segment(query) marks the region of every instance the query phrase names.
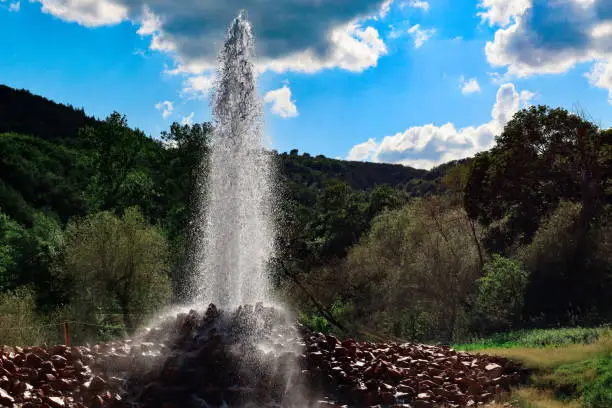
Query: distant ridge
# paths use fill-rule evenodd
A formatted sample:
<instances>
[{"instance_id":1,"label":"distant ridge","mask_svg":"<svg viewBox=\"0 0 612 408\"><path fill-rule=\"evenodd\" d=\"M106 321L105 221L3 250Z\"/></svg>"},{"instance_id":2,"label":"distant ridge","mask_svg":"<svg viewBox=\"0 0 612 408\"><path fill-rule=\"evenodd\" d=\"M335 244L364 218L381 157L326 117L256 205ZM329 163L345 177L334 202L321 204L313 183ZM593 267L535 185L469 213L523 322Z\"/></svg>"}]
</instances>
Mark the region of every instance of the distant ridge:
<instances>
[{"instance_id":1,"label":"distant ridge","mask_svg":"<svg viewBox=\"0 0 612 408\"><path fill-rule=\"evenodd\" d=\"M16 89L0 84L0 133L13 132L26 135L35 136L43 139L68 145L78 144L76 139L80 128L97 125L98 120L85 114L84 109L78 109L72 106L58 103L41 96L33 94L29 91L24 89Z\"/></svg>"},{"instance_id":2,"label":"distant ridge","mask_svg":"<svg viewBox=\"0 0 612 408\"><path fill-rule=\"evenodd\" d=\"M312 186L321 187L326 180L333 179L343 180L356 189L368 190L379 184L386 184L404 189L418 196L437 190L437 184L448 168L458 163L465 163L469 158L440 165L430 171L410 167L398 164L378 163L350 161L328 158L322 155L312 156L307 153L299 154L295 148L291 152L277 154L280 161L281 171L297 182ZM79 130L86 126L96 126L100 120L86 114L83 108L76 108L71 105L58 103L24 89L16 89L0 84L0 134L11 132L34 137L73 148L81 148L86 146L86 141L79 137Z\"/></svg>"}]
</instances>

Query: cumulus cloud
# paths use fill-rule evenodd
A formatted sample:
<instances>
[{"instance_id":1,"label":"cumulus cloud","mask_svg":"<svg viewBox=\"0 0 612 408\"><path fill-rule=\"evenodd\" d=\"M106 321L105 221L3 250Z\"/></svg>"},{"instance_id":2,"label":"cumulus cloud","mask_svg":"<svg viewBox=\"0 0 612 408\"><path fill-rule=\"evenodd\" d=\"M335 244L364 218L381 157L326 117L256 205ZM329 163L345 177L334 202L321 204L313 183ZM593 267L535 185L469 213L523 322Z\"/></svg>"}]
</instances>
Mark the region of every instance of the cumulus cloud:
<instances>
[{"instance_id":1,"label":"cumulus cloud","mask_svg":"<svg viewBox=\"0 0 612 408\"><path fill-rule=\"evenodd\" d=\"M479 92L481 91L480 87L476 79L472 78L468 80L466 80L464 76L460 76L460 83L461 90L464 95Z\"/></svg>"},{"instance_id":2,"label":"cumulus cloud","mask_svg":"<svg viewBox=\"0 0 612 408\"><path fill-rule=\"evenodd\" d=\"M609 61L602 61L598 62L593 66L592 70L588 73L586 75L591 85L604 89L608 90L609 103L612 104L612 61L608 60Z\"/></svg>"},{"instance_id":3,"label":"cumulus cloud","mask_svg":"<svg viewBox=\"0 0 612 408\"><path fill-rule=\"evenodd\" d=\"M20 10L20 0L13 2L9 5L9 11L12 12L19 12Z\"/></svg>"},{"instance_id":4,"label":"cumulus cloud","mask_svg":"<svg viewBox=\"0 0 612 408\"><path fill-rule=\"evenodd\" d=\"M181 119L181 124L184 125L191 125L193 124L194 112L191 112L190 115L186 116Z\"/></svg>"},{"instance_id":5,"label":"cumulus cloud","mask_svg":"<svg viewBox=\"0 0 612 408\"><path fill-rule=\"evenodd\" d=\"M162 111L162 115L163 119L167 119L170 115L171 117L174 108L173 103L169 101L162 101L158 103L155 106L156 109Z\"/></svg>"},{"instance_id":6,"label":"cumulus cloud","mask_svg":"<svg viewBox=\"0 0 612 408\"><path fill-rule=\"evenodd\" d=\"M280 0L263 4L258 0L179 0L171 2L160 0L32 0L41 2L43 11L67 21L72 21L87 26L99 26L116 24L125 21L131 21L139 25L138 34L151 37L151 49L169 53L175 58L177 65L173 73L200 74L215 66L215 58L228 26L240 9L246 9L256 35L258 56L276 70L296 70L306 72L315 72L321 69L338 67L343 69L362 70L373 66L386 50L375 29L362 24L370 17L387 13L391 4L391 0L354 0L350 2L339 2L335 0L306 1L300 0Z\"/></svg>"},{"instance_id":7,"label":"cumulus cloud","mask_svg":"<svg viewBox=\"0 0 612 408\"><path fill-rule=\"evenodd\" d=\"M350 150L346 160L356 161L360 161L369 159L371 155L375 152L377 148L377 144L374 138L371 138L367 141L356 145Z\"/></svg>"},{"instance_id":8,"label":"cumulus cloud","mask_svg":"<svg viewBox=\"0 0 612 408\"><path fill-rule=\"evenodd\" d=\"M409 1L405 1L400 4L400 8L410 7L420 9L424 11L428 11L430 7L430 5L427 1L417 0L413 0Z\"/></svg>"},{"instance_id":9,"label":"cumulus cloud","mask_svg":"<svg viewBox=\"0 0 612 408\"><path fill-rule=\"evenodd\" d=\"M491 120L484 124L457 129L453 123L447 123L441 126L430 124L412 127L394 135L384 137L379 143L374 138L354 146L348 154L347 159L352 160L369 160L375 162L397 163L419 168L429 169L442 163L471 156L480 151L490 149L494 143L494 137L500 133L505 125L520 108L523 97L533 97L531 93L518 92L513 83L507 83L500 86L497 92L496 101L491 112Z\"/></svg>"},{"instance_id":10,"label":"cumulus cloud","mask_svg":"<svg viewBox=\"0 0 612 408\"><path fill-rule=\"evenodd\" d=\"M479 8L486 10L478 13L483 22L487 22L491 26L495 25L506 26L512 22L514 18L523 14L531 5L531 0L482 0L479 4Z\"/></svg>"},{"instance_id":11,"label":"cumulus cloud","mask_svg":"<svg viewBox=\"0 0 612 408\"><path fill-rule=\"evenodd\" d=\"M185 79L181 92L181 96L188 99L203 99L207 97L210 91L214 84L214 77L211 75L198 75L194 76L191 76Z\"/></svg>"},{"instance_id":12,"label":"cumulus cloud","mask_svg":"<svg viewBox=\"0 0 612 408\"><path fill-rule=\"evenodd\" d=\"M129 5L118 1L106 0L38 0L42 5L42 11L46 13L51 14L63 20L75 22L83 26L92 27L117 24L127 19L129 15Z\"/></svg>"},{"instance_id":13,"label":"cumulus cloud","mask_svg":"<svg viewBox=\"0 0 612 408\"><path fill-rule=\"evenodd\" d=\"M409 28L407 32L414 37L415 48L419 48L428 40L435 34L436 30L432 28L433 29L422 29L419 24L417 24Z\"/></svg>"},{"instance_id":14,"label":"cumulus cloud","mask_svg":"<svg viewBox=\"0 0 612 408\"><path fill-rule=\"evenodd\" d=\"M314 73L324 69L339 68L353 72L360 72L368 68L376 66L379 58L387 53L387 48L376 29L372 27L363 27L356 22L334 28L330 33L329 40L332 46L328 54L324 56L317 55L317 53L310 49L274 59L265 57L260 59L257 67L260 72L270 70L279 73L290 71L309 73Z\"/></svg>"},{"instance_id":15,"label":"cumulus cloud","mask_svg":"<svg viewBox=\"0 0 612 408\"><path fill-rule=\"evenodd\" d=\"M286 84L281 88L270 91L265 95L264 100L265 103L272 103L271 112L284 118L288 118L298 116L298 112L295 101L291 100L292 94L290 89Z\"/></svg>"},{"instance_id":16,"label":"cumulus cloud","mask_svg":"<svg viewBox=\"0 0 612 408\"><path fill-rule=\"evenodd\" d=\"M612 3L608 0L557 0L553 1L535 0L483 0L481 6L486 10L481 13L481 17L492 25L499 26L492 41L488 42L484 48L490 65L507 68L507 74L519 77L545 73L552 74L563 73L581 62L604 61L608 64L612 59ZM595 83L610 90L609 82L596 80ZM595 78L603 65L599 65L594 68Z\"/></svg>"}]
</instances>

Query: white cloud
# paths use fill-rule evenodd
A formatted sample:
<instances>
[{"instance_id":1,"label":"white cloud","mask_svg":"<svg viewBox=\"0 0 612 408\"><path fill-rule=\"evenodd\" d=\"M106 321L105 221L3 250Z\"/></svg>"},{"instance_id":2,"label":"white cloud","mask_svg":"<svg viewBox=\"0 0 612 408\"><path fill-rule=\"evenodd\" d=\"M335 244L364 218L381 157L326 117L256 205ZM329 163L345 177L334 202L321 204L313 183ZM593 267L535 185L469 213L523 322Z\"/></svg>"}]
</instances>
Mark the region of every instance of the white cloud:
<instances>
[{"instance_id":1,"label":"white cloud","mask_svg":"<svg viewBox=\"0 0 612 408\"><path fill-rule=\"evenodd\" d=\"M408 29L408 33L414 37L415 47L419 48L428 40L435 34L436 30L432 28L433 29L421 29L420 24L416 24Z\"/></svg>"},{"instance_id":2,"label":"white cloud","mask_svg":"<svg viewBox=\"0 0 612 408\"><path fill-rule=\"evenodd\" d=\"M377 144L374 138L370 138L368 141L362 143L354 146L349 152L348 157L347 155L347 160L356 161L360 161L368 159L377 149Z\"/></svg>"},{"instance_id":3,"label":"white cloud","mask_svg":"<svg viewBox=\"0 0 612 408\"><path fill-rule=\"evenodd\" d=\"M385 0L382 4L379 11L378 18L385 18L388 14L390 12L391 6L394 0Z\"/></svg>"},{"instance_id":4,"label":"white cloud","mask_svg":"<svg viewBox=\"0 0 612 408\"><path fill-rule=\"evenodd\" d=\"M230 1L206 0L178 0L171 2L160 0L33 0L41 3L43 11L65 20L92 27L117 24L126 20L138 25L138 35L151 37L150 49L170 54L175 61L175 67L165 72L169 74L204 75L216 66L216 54L227 28L240 9L248 10L249 19L253 24L257 42L257 52L260 57L259 65L263 71L269 69L277 72L294 71L314 73L324 69L338 68L358 72L376 66L379 58L387 53L386 47L375 28L365 24L374 16L385 17L389 11L393 0L354 0L340 7L335 0L308 2L301 0L283 0L275 2L267 2L264 7L259 0Z\"/></svg>"},{"instance_id":5,"label":"white cloud","mask_svg":"<svg viewBox=\"0 0 612 408\"><path fill-rule=\"evenodd\" d=\"M329 56L322 58L311 50L301 52L274 59L261 59L258 64L258 70L262 72L269 70L279 73L290 71L307 73L311 74L325 69L338 68L353 72L360 72L376 66L381 56L387 54L387 47L376 29L372 27L363 27L355 22L336 28L331 33L329 38L332 45Z\"/></svg>"},{"instance_id":6,"label":"white cloud","mask_svg":"<svg viewBox=\"0 0 612 408\"><path fill-rule=\"evenodd\" d=\"M203 99L207 97L210 91L214 84L214 78L211 73L211 75L198 75L189 77L185 79L181 92L181 96L188 99Z\"/></svg>"},{"instance_id":7,"label":"white cloud","mask_svg":"<svg viewBox=\"0 0 612 408\"><path fill-rule=\"evenodd\" d=\"M494 143L494 137L500 133L505 125L519 109L523 97L528 98L534 97L530 92L523 91L519 94L513 83L507 83L500 86L496 96L496 101L491 112L491 120L484 124L457 129L453 123L447 123L441 126L430 124L412 127L404 131L391 136L386 136L378 143L374 138L355 146L349 152L347 159L354 160L369 160L375 162L398 163L418 168L431 168L442 163L471 156L480 151L490 149Z\"/></svg>"},{"instance_id":8,"label":"white cloud","mask_svg":"<svg viewBox=\"0 0 612 408\"><path fill-rule=\"evenodd\" d=\"M464 76L461 76L460 81L461 85L460 85L462 93L465 95L468 94L479 92L481 91L480 87L476 79L472 78L468 80L466 80Z\"/></svg>"},{"instance_id":9,"label":"white cloud","mask_svg":"<svg viewBox=\"0 0 612 408\"><path fill-rule=\"evenodd\" d=\"M191 112L190 115L187 116L182 118L181 120L181 124L184 125L191 125L193 124L194 112Z\"/></svg>"},{"instance_id":10,"label":"white cloud","mask_svg":"<svg viewBox=\"0 0 612 408\"><path fill-rule=\"evenodd\" d=\"M46 13L51 14L63 20L76 22L81 25L89 27L93 27L117 24L128 19L128 9L127 5L112 1L106 0L38 0L42 5L42 11Z\"/></svg>"},{"instance_id":11,"label":"white cloud","mask_svg":"<svg viewBox=\"0 0 612 408\"><path fill-rule=\"evenodd\" d=\"M480 16L483 22L488 22L490 26L497 25L504 27L510 24L514 18L522 15L531 5L531 0L481 0L479 7L486 10L476 15Z\"/></svg>"},{"instance_id":12,"label":"white cloud","mask_svg":"<svg viewBox=\"0 0 612 408\"><path fill-rule=\"evenodd\" d=\"M272 103L271 111L283 118L286 118L298 116L298 111L294 101L290 100L292 95L290 88L286 85L281 88L270 91L264 96L264 103Z\"/></svg>"},{"instance_id":13,"label":"white cloud","mask_svg":"<svg viewBox=\"0 0 612 408\"><path fill-rule=\"evenodd\" d=\"M609 92L608 96L610 105L612 102L612 61L600 61L595 64L590 72L585 75L588 79L590 84L599 88L605 89Z\"/></svg>"},{"instance_id":14,"label":"white cloud","mask_svg":"<svg viewBox=\"0 0 612 408\"><path fill-rule=\"evenodd\" d=\"M156 104L155 107L157 110L161 110L163 119L167 119L170 115L171 117L174 108L173 103L169 101L163 101Z\"/></svg>"},{"instance_id":15,"label":"white cloud","mask_svg":"<svg viewBox=\"0 0 612 408\"><path fill-rule=\"evenodd\" d=\"M529 91L528 90L524 90L520 92L520 98L522 105L523 109L532 105L531 102L533 99L537 97L537 94Z\"/></svg>"},{"instance_id":16,"label":"white cloud","mask_svg":"<svg viewBox=\"0 0 612 408\"><path fill-rule=\"evenodd\" d=\"M499 78L525 77L540 74L558 74L566 72L578 64L593 62L593 66L587 77L592 85L612 91L609 67L612 63L612 3L608 0L560 0L550 1L518 0L511 1L501 0L482 0L481 5L485 10L481 15L484 21L488 21L491 26L495 25L499 26L492 41L487 42L485 49L488 62L493 66L506 68L506 73Z\"/></svg>"},{"instance_id":17,"label":"white cloud","mask_svg":"<svg viewBox=\"0 0 612 408\"><path fill-rule=\"evenodd\" d=\"M408 6L409 7L421 9L424 11L428 11L431 5L427 2L429 1L416 0L412 0L410 1L404 1L404 2L400 4L400 8L404 8Z\"/></svg>"},{"instance_id":18,"label":"white cloud","mask_svg":"<svg viewBox=\"0 0 612 408\"><path fill-rule=\"evenodd\" d=\"M14 2L9 5L9 11L12 12L19 12L20 10L20 2L19 0Z\"/></svg>"}]
</instances>

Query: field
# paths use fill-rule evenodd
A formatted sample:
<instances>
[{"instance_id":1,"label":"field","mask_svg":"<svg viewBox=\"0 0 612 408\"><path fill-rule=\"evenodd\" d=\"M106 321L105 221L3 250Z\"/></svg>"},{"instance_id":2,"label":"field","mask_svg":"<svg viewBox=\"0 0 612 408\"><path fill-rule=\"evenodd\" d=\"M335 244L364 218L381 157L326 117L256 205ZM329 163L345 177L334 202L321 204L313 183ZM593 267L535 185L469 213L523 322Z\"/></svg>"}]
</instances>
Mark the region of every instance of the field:
<instances>
[{"instance_id":1,"label":"field","mask_svg":"<svg viewBox=\"0 0 612 408\"><path fill-rule=\"evenodd\" d=\"M504 356L520 362L533 371L528 384L514 391L511 398L515 406L523 408L608 408L612 407L612 331L609 326L597 328L580 328L522 331L497 335L487 339L481 339L465 344L454 345L456 349Z\"/></svg>"}]
</instances>

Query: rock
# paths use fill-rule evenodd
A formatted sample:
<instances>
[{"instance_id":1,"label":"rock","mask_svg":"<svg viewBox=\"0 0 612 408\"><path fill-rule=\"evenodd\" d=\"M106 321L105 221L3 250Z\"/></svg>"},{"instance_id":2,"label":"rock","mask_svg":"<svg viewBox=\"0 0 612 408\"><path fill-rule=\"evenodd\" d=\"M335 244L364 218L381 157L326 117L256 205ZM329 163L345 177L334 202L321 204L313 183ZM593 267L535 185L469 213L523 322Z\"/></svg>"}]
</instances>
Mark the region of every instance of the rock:
<instances>
[{"instance_id":1,"label":"rock","mask_svg":"<svg viewBox=\"0 0 612 408\"><path fill-rule=\"evenodd\" d=\"M44 402L48 404L50 407L55 408L62 408L66 407L65 401L63 397L45 397Z\"/></svg>"},{"instance_id":2,"label":"rock","mask_svg":"<svg viewBox=\"0 0 612 408\"><path fill-rule=\"evenodd\" d=\"M485 366L485 370L487 375L490 379L496 378L500 376L504 370L499 364L494 363L490 363Z\"/></svg>"},{"instance_id":3,"label":"rock","mask_svg":"<svg viewBox=\"0 0 612 408\"><path fill-rule=\"evenodd\" d=\"M57 355L53 355L49 358L55 368L58 369L62 369L66 367L67 363L67 359L65 357L55 354Z\"/></svg>"},{"instance_id":4,"label":"rock","mask_svg":"<svg viewBox=\"0 0 612 408\"><path fill-rule=\"evenodd\" d=\"M14 402L14 398L4 389L0 387L0 404L7 406L12 406Z\"/></svg>"},{"instance_id":5,"label":"rock","mask_svg":"<svg viewBox=\"0 0 612 408\"><path fill-rule=\"evenodd\" d=\"M42 358L37 355L33 353L29 353L25 356L24 367L31 368L39 368L43 362Z\"/></svg>"},{"instance_id":6,"label":"rock","mask_svg":"<svg viewBox=\"0 0 612 408\"><path fill-rule=\"evenodd\" d=\"M89 391L93 393L97 393L101 392L105 389L107 384L105 380L98 376L94 376L91 380L88 387L87 387Z\"/></svg>"}]
</instances>

